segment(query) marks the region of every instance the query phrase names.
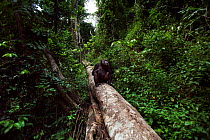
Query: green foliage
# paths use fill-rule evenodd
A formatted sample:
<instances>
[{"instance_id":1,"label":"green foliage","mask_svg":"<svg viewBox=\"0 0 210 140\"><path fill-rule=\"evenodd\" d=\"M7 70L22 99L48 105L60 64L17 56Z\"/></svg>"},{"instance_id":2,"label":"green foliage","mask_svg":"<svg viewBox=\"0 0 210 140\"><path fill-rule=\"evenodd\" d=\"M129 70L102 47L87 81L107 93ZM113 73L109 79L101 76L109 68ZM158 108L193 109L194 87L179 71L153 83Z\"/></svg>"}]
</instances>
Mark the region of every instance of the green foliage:
<instances>
[{"instance_id":1,"label":"green foliage","mask_svg":"<svg viewBox=\"0 0 210 140\"><path fill-rule=\"evenodd\" d=\"M207 138L209 135L209 129L206 124L209 120L209 107L206 103L207 100L203 100L202 98L209 99L209 86L207 86L210 80L208 67L209 68L208 56L209 52L209 43L198 43L196 44L188 42L184 42L180 39L174 39L175 35L169 33L169 32L153 31L150 33L145 35L141 43L144 49L143 51L139 52L134 51L136 47L130 47L129 43L121 43L127 41L117 41L113 43L112 47L115 47L106 55L112 57L112 63L116 69L114 76L116 80L114 85L122 95L140 111L151 126L165 139L169 138L174 139L188 139Z\"/></svg>"},{"instance_id":2,"label":"green foliage","mask_svg":"<svg viewBox=\"0 0 210 140\"><path fill-rule=\"evenodd\" d=\"M70 88L71 92L81 95L81 99L85 99L87 94L87 76L85 72L85 68L81 62L85 55L90 62L96 63L103 58L107 58L111 63L115 71L113 82L114 87L134 106L137 108L146 120L163 139L208 139L210 130L208 125L209 119L210 64L209 59L210 54L209 33L208 3L205 1L180 1L176 0L170 1L145 1L115 0L97 1L99 9L97 13L99 20L95 36L90 39L90 30L93 30L90 24L87 24L82 21L86 14L84 8L84 0L76 1L71 0L47 1L26 0L16 1L3 0L0 4L0 23L1 27L0 38L0 71L1 75L0 94L1 109L0 116L1 134L8 139L24 139L76 139L84 139L84 134L83 115L68 106L65 109L72 111L66 113L62 106L64 102L59 97L60 91L57 87L58 85L63 87L64 92L68 93ZM47 60L43 53L43 48L48 48L66 79L61 80L53 73ZM86 43L84 47L76 41L76 33L80 27L81 35ZM43 10L38 10L34 4L41 7Z\"/></svg>"},{"instance_id":3,"label":"green foliage","mask_svg":"<svg viewBox=\"0 0 210 140\"><path fill-rule=\"evenodd\" d=\"M7 53L2 56L3 57L18 57L17 54L13 53Z\"/></svg>"},{"instance_id":4,"label":"green foliage","mask_svg":"<svg viewBox=\"0 0 210 140\"><path fill-rule=\"evenodd\" d=\"M132 29L128 30L128 32L125 39L128 40L136 39L141 40L142 40L142 37L144 33L143 33L142 29L142 25L141 21L139 21L135 22L134 24L132 24L130 28Z\"/></svg>"},{"instance_id":5,"label":"green foliage","mask_svg":"<svg viewBox=\"0 0 210 140\"><path fill-rule=\"evenodd\" d=\"M210 80L208 67L209 68L208 56L210 53L209 43L204 42L195 44L190 42L185 42L180 38L176 38L175 34L154 30L152 32L145 34L140 46L143 46L144 50L140 52L136 52L133 44L127 43L127 41L117 41L112 44L112 49L106 56L112 58L112 63L116 69L114 76L116 80L114 85L122 95L140 111L151 126L164 138L179 139L183 138L188 139L207 138L209 135L209 129L206 124L209 120L209 111L207 111L210 107L206 104L206 100L201 99L204 98L209 99L209 86L207 86Z\"/></svg>"},{"instance_id":6,"label":"green foliage","mask_svg":"<svg viewBox=\"0 0 210 140\"><path fill-rule=\"evenodd\" d=\"M75 27L86 28L86 26L80 26L81 22L89 27L86 31L92 30L91 26L82 22L86 14L84 8L84 0L76 1L71 0L47 1L38 1L34 0L28 1L24 0L18 1L3 0L0 4L0 22L1 26L0 37L1 38L0 43L0 82L1 80L0 89L0 109L1 107L0 115L1 133L0 138L7 139L38 139L72 139L68 137L73 136L76 124L73 117L70 121L66 116L71 116L66 110L74 110L76 109L68 106L65 111L63 108L63 101L60 96L61 92L58 88L58 85L63 87L63 92L67 93L72 92L81 96L81 100L85 98L87 93L86 88L87 80L85 71L85 67L81 64L83 51L82 44L78 44L81 46L76 46ZM66 79L61 80L53 73L48 61L43 52L43 48L48 48ZM83 33L84 39L88 40L90 34ZM76 138L80 138L85 135L82 134ZM38 5L42 9L38 10ZM24 114L28 114L28 116L24 116ZM77 18L77 24L75 21Z\"/></svg>"},{"instance_id":7,"label":"green foliage","mask_svg":"<svg viewBox=\"0 0 210 140\"><path fill-rule=\"evenodd\" d=\"M185 29L190 27L191 28L195 28L200 30L201 32L202 30L205 26L198 27L198 25L195 25L199 22L202 21L206 24L208 24L207 21L208 23L209 19L204 19L206 18L202 17L207 15L207 9L205 8L199 8L189 7L185 9L179 12L179 13L183 14L184 18L183 17L183 22L185 22L185 25L182 27Z\"/></svg>"},{"instance_id":8,"label":"green foliage","mask_svg":"<svg viewBox=\"0 0 210 140\"><path fill-rule=\"evenodd\" d=\"M45 134L43 130L41 130L37 135L32 138L36 139L39 139Z\"/></svg>"},{"instance_id":9,"label":"green foliage","mask_svg":"<svg viewBox=\"0 0 210 140\"><path fill-rule=\"evenodd\" d=\"M27 117L23 117L26 115L22 115L18 117L18 121L16 122L13 120L6 120L0 121L0 125L4 126L0 129L2 135L4 133L5 134L9 132L12 128L19 130L25 127L26 126L34 125L31 123L25 123L28 122L28 118ZM28 116L27 114L26 116Z\"/></svg>"},{"instance_id":10,"label":"green foliage","mask_svg":"<svg viewBox=\"0 0 210 140\"><path fill-rule=\"evenodd\" d=\"M29 71L25 69L26 70L21 71L20 74L29 74L30 72Z\"/></svg>"},{"instance_id":11,"label":"green foliage","mask_svg":"<svg viewBox=\"0 0 210 140\"><path fill-rule=\"evenodd\" d=\"M191 1L186 1L182 2L178 1L136 1L135 5L131 6L128 14L135 14L127 19L112 9L119 8L113 1L104 1L99 4L99 8L105 12L110 13L109 16L102 14L99 22L98 31L93 39L86 45L92 49L89 58L90 60L97 56L97 59L106 58L110 61L114 70L114 74L113 85L123 97L139 110L148 123L163 139L208 139L210 130L208 124L210 120L209 115L209 100L210 84L209 58L210 54L209 33L209 19L205 16L207 11L206 9L207 3L200 1L195 2ZM113 37L113 29L106 25L111 21L116 28L119 26L122 20L128 26L126 33L122 27L118 29L117 35L119 39ZM106 10L103 6L111 5L112 3L113 7ZM120 22L116 19L122 19Z\"/></svg>"},{"instance_id":12,"label":"green foliage","mask_svg":"<svg viewBox=\"0 0 210 140\"><path fill-rule=\"evenodd\" d=\"M154 130L161 134L163 138L178 139L195 139L202 138L206 139L207 138L209 134L208 133L209 129L207 126L203 127L206 122L207 124L208 118L209 120L208 114L203 108L200 104L194 104L195 100L193 98L193 100L189 98L180 100L181 101L168 100L168 105L163 105L160 108L157 104L156 98L152 98L154 99L148 103L150 104L141 105L147 107L140 107L139 109L142 113L146 114L145 118L150 125L154 127L155 125L159 125L161 127ZM200 112L199 114L197 113Z\"/></svg>"},{"instance_id":13,"label":"green foliage","mask_svg":"<svg viewBox=\"0 0 210 140\"><path fill-rule=\"evenodd\" d=\"M51 138L51 139L60 140L65 140L65 134L69 132L67 131L71 131L68 129L64 130L61 130L63 131L57 132L58 133L52 135ZM69 137L69 139L70 139L70 138Z\"/></svg>"}]
</instances>

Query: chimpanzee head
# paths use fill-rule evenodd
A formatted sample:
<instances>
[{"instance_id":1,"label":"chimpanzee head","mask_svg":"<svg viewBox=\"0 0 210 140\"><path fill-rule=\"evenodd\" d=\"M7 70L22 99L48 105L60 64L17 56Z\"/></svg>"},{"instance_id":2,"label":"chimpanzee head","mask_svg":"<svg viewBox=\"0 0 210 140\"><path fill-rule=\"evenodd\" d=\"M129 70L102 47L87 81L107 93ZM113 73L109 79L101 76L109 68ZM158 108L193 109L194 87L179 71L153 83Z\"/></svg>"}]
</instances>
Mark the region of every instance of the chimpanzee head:
<instances>
[{"instance_id":1,"label":"chimpanzee head","mask_svg":"<svg viewBox=\"0 0 210 140\"><path fill-rule=\"evenodd\" d=\"M102 65L108 66L109 64L107 60L106 59L102 59L101 62Z\"/></svg>"}]
</instances>

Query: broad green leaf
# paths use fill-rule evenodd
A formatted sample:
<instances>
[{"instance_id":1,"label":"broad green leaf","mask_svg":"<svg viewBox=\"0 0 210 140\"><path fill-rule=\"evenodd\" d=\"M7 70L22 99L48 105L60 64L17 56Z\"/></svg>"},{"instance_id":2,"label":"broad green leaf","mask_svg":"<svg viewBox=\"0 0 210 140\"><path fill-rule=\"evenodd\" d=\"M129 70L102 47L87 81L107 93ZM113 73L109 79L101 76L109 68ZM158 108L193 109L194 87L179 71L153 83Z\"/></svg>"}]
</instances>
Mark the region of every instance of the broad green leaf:
<instances>
[{"instance_id":1,"label":"broad green leaf","mask_svg":"<svg viewBox=\"0 0 210 140\"><path fill-rule=\"evenodd\" d=\"M3 57L18 57L17 54L13 53L7 53L2 56Z\"/></svg>"},{"instance_id":2,"label":"broad green leaf","mask_svg":"<svg viewBox=\"0 0 210 140\"><path fill-rule=\"evenodd\" d=\"M0 125L3 125L4 127L5 121L5 120L1 121L0 120Z\"/></svg>"},{"instance_id":3,"label":"broad green leaf","mask_svg":"<svg viewBox=\"0 0 210 140\"><path fill-rule=\"evenodd\" d=\"M25 69L26 70L21 71L20 74L29 74L30 72L29 71Z\"/></svg>"},{"instance_id":4,"label":"broad green leaf","mask_svg":"<svg viewBox=\"0 0 210 140\"><path fill-rule=\"evenodd\" d=\"M22 128L23 126L24 128L25 124L24 120L20 120L19 122Z\"/></svg>"},{"instance_id":5,"label":"broad green leaf","mask_svg":"<svg viewBox=\"0 0 210 140\"><path fill-rule=\"evenodd\" d=\"M10 129L11 130L13 128L13 124L10 124L7 128L6 130L5 128L4 134L8 133Z\"/></svg>"},{"instance_id":6,"label":"broad green leaf","mask_svg":"<svg viewBox=\"0 0 210 140\"><path fill-rule=\"evenodd\" d=\"M18 123L15 123L14 125L17 129L21 129L21 127L20 123L16 122Z\"/></svg>"},{"instance_id":7,"label":"broad green leaf","mask_svg":"<svg viewBox=\"0 0 210 140\"><path fill-rule=\"evenodd\" d=\"M24 120L28 121L28 118L27 117L23 117L23 121Z\"/></svg>"},{"instance_id":8,"label":"broad green leaf","mask_svg":"<svg viewBox=\"0 0 210 140\"><path fill-rule=\"evenodd\" d=\"M4 127L8 127L8 126L10 123L10 121L6 121L8 120L4 121Z\"/></svg>"}]
</instances>

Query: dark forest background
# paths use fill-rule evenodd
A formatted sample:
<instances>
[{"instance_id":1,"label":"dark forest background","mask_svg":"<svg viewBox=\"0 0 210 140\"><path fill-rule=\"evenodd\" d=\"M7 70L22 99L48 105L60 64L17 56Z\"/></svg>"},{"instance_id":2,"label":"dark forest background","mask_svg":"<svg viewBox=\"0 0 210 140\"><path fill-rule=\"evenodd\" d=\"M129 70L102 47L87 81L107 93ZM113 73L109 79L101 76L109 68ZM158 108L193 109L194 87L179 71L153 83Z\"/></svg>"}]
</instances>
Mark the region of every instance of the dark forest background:
<instances>
[{"instance_id":1,"label":"dark forest background","mask_svg":"<svg viewBox=\"0 0 210 140\"><path fill-rule=\"evenodd\" d=\"M1 0L0 5L0 83L0 138L12 140L33 139L84 139L86 114L85 109L89 102L87 84L87 76L85 67L82 61L87 60L93 64L97 63L105 57L111 64L114 70L113 86L122 96L138 110L152 128L164 139L203 139L209 139L210 105L210 21L209 4L207 0L146 0L97 0L98 10L95 14L99 19L96 29L89 23L83 22L87 14L84 7L85 0ZM62 72L63 78L57 74L50 61L49 54ZM64 93L75 99L76 107L63 99Z\"/></svg>"}]
</instances>

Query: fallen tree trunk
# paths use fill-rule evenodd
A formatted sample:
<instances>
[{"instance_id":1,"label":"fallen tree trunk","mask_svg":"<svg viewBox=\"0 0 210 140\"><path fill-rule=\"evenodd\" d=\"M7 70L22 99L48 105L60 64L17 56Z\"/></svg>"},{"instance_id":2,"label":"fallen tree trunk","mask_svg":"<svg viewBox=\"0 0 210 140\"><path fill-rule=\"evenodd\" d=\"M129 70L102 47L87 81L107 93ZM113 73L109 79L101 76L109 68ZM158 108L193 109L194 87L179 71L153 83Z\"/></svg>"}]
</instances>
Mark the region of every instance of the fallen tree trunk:
<instances>
[{"instance_id":1,"label":"fallen tree trunk","mask_svg":"<svg viewBox=\"0 0 210 140\"><path fill-rule=\"evenodd\" d=\"M156 133L146 122L137 110L126 101L115 89L107 84L101 84L100 86L96 87L93 79L92 72L92 68L94 67L88 66L87 68L89 84L89 90L91 90L92 95L97 101L99 107L101 111L101 113L103 120L108 132L110 139L115 140L161 140L161 139Z\"/></svg>"},{"instance_id":2,"label":"fallen tree trunk","mask_svg":"<svg viewBox=\"0 0 210 140\"><path fill-rule=\"evenodd\" d=\"M90 96L91 100L91 105L88 109L88 118L86 124L87 124L86 129L86 135L85 140L110 140L108 133L104 124L103 120L99 107L93 98L91 94Z\"/></svg>"}]
</instances>

